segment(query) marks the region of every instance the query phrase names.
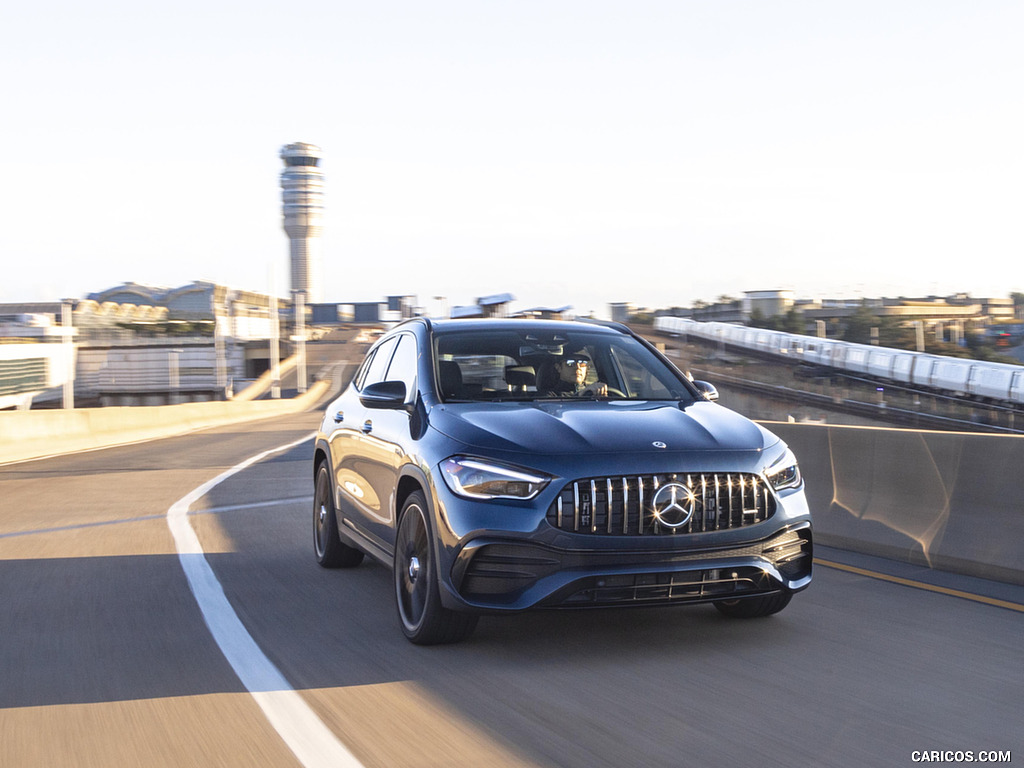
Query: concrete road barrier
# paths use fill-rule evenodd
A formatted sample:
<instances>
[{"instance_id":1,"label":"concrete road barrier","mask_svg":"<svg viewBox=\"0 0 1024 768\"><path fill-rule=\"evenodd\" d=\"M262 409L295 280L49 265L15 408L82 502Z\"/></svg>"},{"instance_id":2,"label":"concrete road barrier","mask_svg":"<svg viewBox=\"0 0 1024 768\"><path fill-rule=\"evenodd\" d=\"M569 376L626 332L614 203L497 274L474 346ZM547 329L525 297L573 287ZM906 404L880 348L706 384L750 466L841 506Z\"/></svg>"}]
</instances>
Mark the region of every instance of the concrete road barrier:
<instances>
[{"instance_id":1,"label":"concrete road barrier","mask_svg":"<svg viewBox=\"0 0 1024 768\"><path fill-rule=\"evenodd\" d=\"M1020 472L1024 464L1024 437L788 423L769 423L769 427L788 443L799 457L819 543L974 576L1024 585L1024 506L1020 493ZM187 403L165 406L0 412L0 464L181 434L199 429L306 411L320 402L332 383L319 380L304 394L293 399Z\"/></svg>"},{"instance_id":2,"label":"concrete road barrier","mask_svg":"<svg viewBox=\"0 0 1024 768\"><path fill-rule=\"evenodd\" d=\"M306 411L316 405L332 386L330 381L317 381L303 394L295 398L270 400L196 402L162 406L86 408L68 410L0 411L0 463L4 463L118 445L181 434L199 429Z\"/></svg>"},{"instance_id":3,"label":"concrete road barrier","mask_svg":"<svg viewBox=\"0 0 1024 768\"><path fill-rule=\"evenodd\" d=\"M819 543L975 576L1024 585L1024 503L1020 492L1024 453L1024 437L1016 436L782 423L766 425L790 445L800 460Z\"/></svg>"}]
</instances>

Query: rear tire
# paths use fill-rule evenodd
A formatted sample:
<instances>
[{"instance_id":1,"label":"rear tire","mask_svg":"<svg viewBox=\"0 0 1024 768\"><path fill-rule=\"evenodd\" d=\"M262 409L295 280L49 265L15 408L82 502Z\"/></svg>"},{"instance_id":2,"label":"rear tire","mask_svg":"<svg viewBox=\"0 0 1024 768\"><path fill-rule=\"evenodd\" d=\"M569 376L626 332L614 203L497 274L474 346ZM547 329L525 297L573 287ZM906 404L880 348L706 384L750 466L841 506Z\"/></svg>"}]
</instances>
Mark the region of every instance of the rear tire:
<instances>
[{"instance_id":1,"label":"rear tire","mask_svg":"<svg viewBox=\"0 0 1024 768\"><path fill-rule=\"evenodd\" d=\"M777 613L785 608L790 602L792 594L782 592L774 594L714 602L715 607L723 614L732 618L756 618L763 617Z\"/></svg>"},{"instance_id":2,"label":"rear tire","mask_svg":"<svg viewBox=\"0 0 1024 768\"><path fill-rule=\"evenodd\" d=\"M327 463L323 462L319 466L316 475L313 514L314 552L318 564L325 568L350 568L359 565L365 556L363 552L342 542L339 535L331 481Z\"/></svg>"},{"instance_id":3,"label":"rear tire","mask_svg":"<svg viewBox=\"0 0 1024 768\"><path fill-rule=\"evenodd\" d=\"M393 572L397 607L402 631L411 642L418 645L446 644L459 642L469 637L476 627L478 615L453 611L443 607L441 603L434 545L425 498L421 491L414 491L408 498L402 508L396 539Z\"/></svg>"}]
</instances>

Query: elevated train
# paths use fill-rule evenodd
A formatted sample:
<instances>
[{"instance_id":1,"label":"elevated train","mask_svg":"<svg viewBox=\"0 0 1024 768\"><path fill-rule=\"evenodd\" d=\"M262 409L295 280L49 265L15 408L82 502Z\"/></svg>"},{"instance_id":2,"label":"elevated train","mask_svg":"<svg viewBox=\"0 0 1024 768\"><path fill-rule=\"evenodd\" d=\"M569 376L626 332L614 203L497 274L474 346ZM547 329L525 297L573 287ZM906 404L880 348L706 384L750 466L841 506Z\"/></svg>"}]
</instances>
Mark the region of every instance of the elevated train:
<instances>
[{"instance_id":1,"label":"elevated train","mask_svg":"<svg viewBox=\"0 0 1024 768\"><path fill-rule=\"evenodd\" d=\"M654 326L657 332L696 338L858 376L896 383L911 388L953 396L1024 406L1024 366L980 361L881 347L718 322L699 322L686 318L658 317Z\"/></svg>"}]
</instances>

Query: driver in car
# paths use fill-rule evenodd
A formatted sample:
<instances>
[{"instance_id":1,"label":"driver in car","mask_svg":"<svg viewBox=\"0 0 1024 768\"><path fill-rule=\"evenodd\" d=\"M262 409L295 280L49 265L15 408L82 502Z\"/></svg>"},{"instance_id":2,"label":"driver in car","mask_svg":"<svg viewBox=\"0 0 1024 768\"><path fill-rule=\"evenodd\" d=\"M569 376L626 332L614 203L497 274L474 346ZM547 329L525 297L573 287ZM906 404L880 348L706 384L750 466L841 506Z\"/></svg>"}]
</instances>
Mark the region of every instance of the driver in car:
<instances>
[{"instance_id":1,"label":"driver in car","mask_svg":"<svg viewBox=\"0 0 1024 768\"><path fill-rule=\"evenodd\" d=\"M606 383L597 380L588 385L585 382L592 363L587 356L578 354L562 357L555 361L554 368L557 378L549 388L549 394L571 396L581 396L586 395L607 396L609 391Z\"/></svg>"}]
</instances>

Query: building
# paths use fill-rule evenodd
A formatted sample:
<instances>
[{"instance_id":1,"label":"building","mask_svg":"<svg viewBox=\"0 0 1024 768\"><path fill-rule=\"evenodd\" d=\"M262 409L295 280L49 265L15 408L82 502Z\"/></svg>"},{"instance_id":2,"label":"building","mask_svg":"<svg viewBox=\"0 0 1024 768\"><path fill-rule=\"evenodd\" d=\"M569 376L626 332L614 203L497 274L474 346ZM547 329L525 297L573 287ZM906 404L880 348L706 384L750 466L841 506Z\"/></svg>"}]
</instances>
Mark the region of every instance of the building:
<instances>
[{"instance_id":1,"label":"building","mask_svg":"<svg viewBox=\"0 0 1024 768\"><path fill-rule=\"evenodd\" d=\"M614 302L609 304L610 313L612 321L622 323L628 323L633 315L636 314L636 307L633 303L627 302Z\"/></svg>"},{"instance_id":2,"label":"building","mask_svg":"<svg viewBox=\"0 0 1024 768\"><path fill-rule=\"evenodd\" d=\"M207 281L200 280L175 288L163 288L134 283L127 283L88 295L86 301L78 303L75 312L75 326L82 328L121 325L143 325L147 323L173 324L178 323L212 323L210 335L217 335L243 342L269 339L273 333L270 308L271 302L267 294L237 289ZM278 311L291 314L291 301L276 299Z\"/></svg>"},{"instance_id":3,"label":"building","mask_svg":"<svg viewBox=\"0 0 1024 768\"><path fill-rule=\"evenodd\" d=\"M478 298L475 304L469 305L453 306L450 311L449 316L455 319L480 318L494 317L501 318L511 316L509 305L516 299L511 293L501 293Z\"/></svg>"},{"instance_id":4,"label":"building","mask_svg":"<svg viewBox=\"0 0 1024 768\"><path fill-rule=\"evenodd\" d=\"M281 178L283 209L283 227L289 238L290 248L290 258L291 292L304 292L306 304L322 303L324 299L320 245L324 206L324 176L319 166L322 155L321 148L301 141L281 147L280 156L285 165Z\"/></svg>"},{"instance_id":5,"label":"building","mask_svg":"<svg viewBox=\"0 0 1024 768\"><path fill-rule=\"evenodd\" d=\"M518 318L532 319L559 320L570 319L571 310L573 309L573 305L563 305L558 307L548 307L540 306L527 309L516 312L512 316Z\"/></svg>"},{"instance_id":6,"label":"building","mask_svg":"<svg viewBox=\"0 0 1024 768\"><path fill-rule=\"evenodd\" d=\"M752 314L756 312L762 317L768 318L786 314L795 305L794 292L789 290L762 290L744 292L744 296L741 302L742 315L744 319L749 319Z\"/></svg>"},{"instance_id":7,"label":"building","mask_svg":"<svg viewBox=\"0 0 1024 768\"><path fill-rule=\"evenodd\" d=\"M482 310L484 317L509 317L509 305L516 299L511 293L501 293L482 297L477 299L477 304Z\"/></svg>"},{"instance_id":8,"label":"building","mask_svg":"<svg viewBox=\"0 0 1024 768\"><path fill-rule=\"evenodd\" d=\"M86 405L152 404L222 398L271 367L271 338L288 339L293 318L293 304L261 293L235 289L204 280L176 288L165 288L128 282L72 302L70 330L60 327L61 303L0 305L0 341L11 341L0 356L0 408L48 403L60 398L59 385L73 378L76 401ZM58 350L58 342L70 333L75 340L71 352ZM287 356L291 344L280 340L281 356ZM36 350L29 341L51 342ZM274 309L283 322L274 323Z\"/></svg>"}]
</instances>

